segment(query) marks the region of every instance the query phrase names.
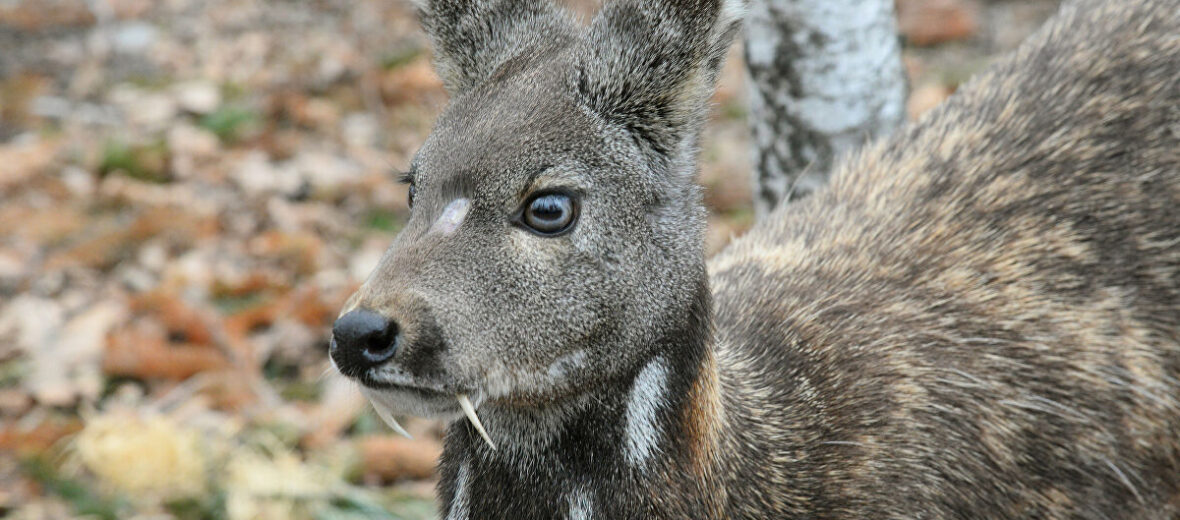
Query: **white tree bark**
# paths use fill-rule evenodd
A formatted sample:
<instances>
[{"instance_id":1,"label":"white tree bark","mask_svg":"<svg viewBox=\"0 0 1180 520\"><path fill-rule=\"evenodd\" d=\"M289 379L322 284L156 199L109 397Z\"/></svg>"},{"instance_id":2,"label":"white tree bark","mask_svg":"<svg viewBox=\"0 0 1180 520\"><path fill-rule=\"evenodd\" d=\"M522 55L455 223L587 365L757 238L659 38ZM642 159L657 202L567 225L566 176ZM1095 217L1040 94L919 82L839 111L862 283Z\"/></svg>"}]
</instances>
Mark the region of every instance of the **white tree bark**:
<instances>
[{"instance_id":1,"label":"white tree bark","mask_svg":"<svg viewBox=\"0 0 1180 520\"><path fill-rule=\"evenodd\" d=\"M781 203L805 196L825 183L834 160L873 137L889 133L903 121L906 90L893 0L753 0L746 26L745 57L749 78L754 201L759 218Z\"/></svg>"}]
</instances>

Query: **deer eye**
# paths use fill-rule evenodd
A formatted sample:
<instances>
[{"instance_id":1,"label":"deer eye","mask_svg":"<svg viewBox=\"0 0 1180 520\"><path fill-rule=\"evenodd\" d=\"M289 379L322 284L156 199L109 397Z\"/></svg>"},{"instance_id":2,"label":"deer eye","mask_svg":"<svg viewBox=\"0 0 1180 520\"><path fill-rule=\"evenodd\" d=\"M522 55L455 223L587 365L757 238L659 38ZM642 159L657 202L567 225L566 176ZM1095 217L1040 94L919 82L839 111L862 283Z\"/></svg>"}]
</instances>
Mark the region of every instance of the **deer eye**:
<instances>
[{"instance_id":1,"label":"deer eye","mask_svg":"<svg viewBox=\"0 0 1180 520\"><path fill-rule=\"evenodd\" d=\"M569 230L576 218L577 208L574 200L568 195L560 193L546 193L534 196L527 203L520 219L525 227L537 234L545 236L554 236Z\"/></svg>"},{"instance_id":2,"label":"deer eye","mask_svg":"<svg viewBox=\"0 0 1180 520\"><path fill-rule=\"evenodd\" d=\"M408 188L407 193L407 201L408 207L412 208L414 204L415 196L416 198L416 186L411 183Z\"/></svg>"}]
</instances>

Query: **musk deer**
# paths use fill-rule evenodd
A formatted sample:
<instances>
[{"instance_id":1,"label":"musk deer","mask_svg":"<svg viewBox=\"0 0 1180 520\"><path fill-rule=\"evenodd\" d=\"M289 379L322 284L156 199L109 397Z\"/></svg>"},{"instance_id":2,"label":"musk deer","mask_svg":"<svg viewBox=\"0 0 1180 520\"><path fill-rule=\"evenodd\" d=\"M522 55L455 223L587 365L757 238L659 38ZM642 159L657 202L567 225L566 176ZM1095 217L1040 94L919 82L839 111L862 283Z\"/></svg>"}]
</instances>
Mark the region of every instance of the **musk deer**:
<instances>
[{"instance_id":1,"label":"musk deer","mask_svg":"<svg viewBox=\"0 0 1180 520\"><path fill-rule=\"evenodd\" d=\"M583 27L545 0L416 0L451 101L407 173L412 218L334 325L331 357L341 372L355 380L384 416L411 414L448 419L439 495L445 518L1180 518L1180 5L1175 0L1073 1L1015 53L997 62L928 116L844 162L828 188L773 214L706 264L703 252L704 208L694 178L699 133L719 66L742 17L741 0L615 0Z\"/></svg>"}]
</instances>

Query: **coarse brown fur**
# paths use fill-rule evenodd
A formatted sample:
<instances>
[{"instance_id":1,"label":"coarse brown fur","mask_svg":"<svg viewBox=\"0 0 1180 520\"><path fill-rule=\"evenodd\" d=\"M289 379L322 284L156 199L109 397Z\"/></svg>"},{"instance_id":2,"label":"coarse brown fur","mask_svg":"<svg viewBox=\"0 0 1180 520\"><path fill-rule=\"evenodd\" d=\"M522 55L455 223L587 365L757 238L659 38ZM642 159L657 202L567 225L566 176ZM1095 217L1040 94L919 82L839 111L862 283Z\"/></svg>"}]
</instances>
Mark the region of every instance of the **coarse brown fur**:
<instances>
[{"instance_id":1,"label":"coarse brown fur","mask_svg":"<svg viewBox=\"0 0 1180 520\"><path fill-rule=\"evenodd\" d=\"M735 480L774 483L731 490L735 504L773 503L775 513L820 517L931 517L1175 518L1180 516L1180 176L1180 5L1168 1L1075 3L1014 53L971 82L931 115L847 162L824 192L781 210L709 263L717 313L719 373L726 396L761 395L726 399L733 437L723 451L748 442L764 455L728 466ZM766 459L792 461L781 465L763 464Z\"/></svg>"},{"instance_id":2,"label":"coarse brown fur","mask_svg":"<svg viewBox=\"0 0 1180 520\"><path fill-rule=\"evenodd\" d=\"M1180 6L1173 0L1075 0L1016 52L994 64L927 117L844 162L828 188L774 213L704 266L702 206L692 179L702 110L735 23L719 0L615 0L583 31L543 0L419 0L453 101L420 153L410 176L418 194L410 223L344 311L384 316L397 336L388 362L361 364L340 329L332 358L392 411L450 418L439 489L445 518L1180 518ZM510 220L524 200L550 188L572 193L582 207L575 226L557 237L536 236ZM456 394L470 395L497 449L486 446L454 404ZM456 201L470 200L470 210L446 231L437 231Z\"/></svg>"}]
</instances>

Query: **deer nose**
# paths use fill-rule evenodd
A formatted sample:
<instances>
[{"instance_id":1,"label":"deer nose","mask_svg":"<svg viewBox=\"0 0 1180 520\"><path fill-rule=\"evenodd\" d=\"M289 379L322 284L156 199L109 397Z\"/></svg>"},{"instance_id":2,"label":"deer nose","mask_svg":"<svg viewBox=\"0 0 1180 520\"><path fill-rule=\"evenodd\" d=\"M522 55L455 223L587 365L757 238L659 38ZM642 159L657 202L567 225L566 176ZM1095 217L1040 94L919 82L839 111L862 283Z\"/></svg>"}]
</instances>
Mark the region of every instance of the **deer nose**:
<instances>
[{"instance_id":1,"label":"deer nose","mask_svg":"<svg viewBox=\"0 0 1180 520\"><path fill-rule=\"evenodd\" d=\"M356 309L339 318L333 326L330 356L344 375L355 376L368 369L385 362L394 356L397 348L399 328L395 322L375 312L364 309Z\"/></svg>"}]
</instances>

